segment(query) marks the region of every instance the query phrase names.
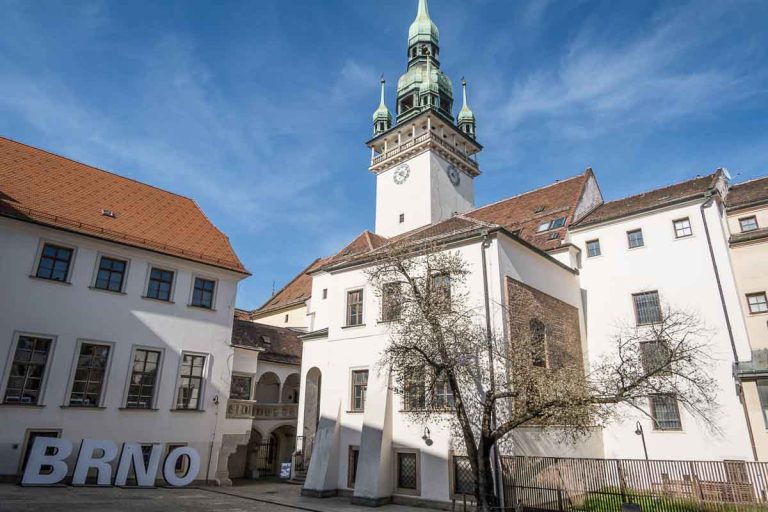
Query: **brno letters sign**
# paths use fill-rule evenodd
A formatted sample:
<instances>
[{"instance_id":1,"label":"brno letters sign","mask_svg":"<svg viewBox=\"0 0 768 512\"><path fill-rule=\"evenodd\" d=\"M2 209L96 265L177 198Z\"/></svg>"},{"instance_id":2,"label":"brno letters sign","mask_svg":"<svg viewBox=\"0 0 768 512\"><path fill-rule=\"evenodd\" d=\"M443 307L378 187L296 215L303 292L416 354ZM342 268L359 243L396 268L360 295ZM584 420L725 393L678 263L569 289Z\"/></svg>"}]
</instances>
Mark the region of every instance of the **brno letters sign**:
<instances>
[{"instance_id":1,"label":"brno letters sign","mask_svg":"<svg viewBox=\"0 0 768 512\"><path fill-rule=\"evenodd\" d=\"M118 458L118 446L115 442L85 439L81 443L72 478L72 485L85 485L89 471L95 470L97 477L97 486L125 486L132 466L133 467L138 487L154 487L163 451L163 444L153 444L147 463L145 464L140 443L124 442ZM66 439L43 437L37 437L34 441L22 479L21 485L34 486L56 485L63 481L67 475L69 469L66 460L73 453L73 443ZM176 487L186 486L195 480L200 470L200 457L195 449L188 447L177 447L170 452L162 463L162 477L168 485ZM181 476L177 475L175 470L178 460L186 456L188 460L188 468L185 474ZM113 467L111 462L118 459L116 474L112 475Z\"/></svg>"}]
</instances>

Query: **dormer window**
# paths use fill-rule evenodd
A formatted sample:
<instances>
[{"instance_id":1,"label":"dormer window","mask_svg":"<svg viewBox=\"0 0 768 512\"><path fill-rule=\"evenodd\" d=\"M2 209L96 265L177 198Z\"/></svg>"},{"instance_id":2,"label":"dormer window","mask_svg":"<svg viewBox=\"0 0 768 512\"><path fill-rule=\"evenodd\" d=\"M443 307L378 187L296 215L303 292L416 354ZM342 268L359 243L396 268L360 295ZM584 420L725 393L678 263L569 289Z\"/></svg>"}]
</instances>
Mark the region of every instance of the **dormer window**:
<instances>
[{"instance_id":1,"label":"dormer window","mask_svg":"<svg viewBox=\"0 0 768 512\"><path fill-rule=\"evenodd\" d=\"M552 220L543 222L538 226L537 231L539 233L553 229L556 229L565 226L565 217L561 217Z\"/></svg>"}]
</instances>

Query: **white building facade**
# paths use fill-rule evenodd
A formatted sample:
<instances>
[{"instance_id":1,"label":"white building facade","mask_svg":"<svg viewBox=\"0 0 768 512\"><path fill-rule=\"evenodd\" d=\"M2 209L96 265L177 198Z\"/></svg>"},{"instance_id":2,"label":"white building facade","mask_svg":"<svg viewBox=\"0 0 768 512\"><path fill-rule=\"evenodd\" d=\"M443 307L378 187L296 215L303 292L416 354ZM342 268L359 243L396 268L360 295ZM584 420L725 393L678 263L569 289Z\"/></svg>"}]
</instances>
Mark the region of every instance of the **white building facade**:
<instances>
[{"instance_id":1,"label":"white building facade","mask_svg":"<svg viewBox=\"0 0 768 512\"><path fill-rule=\"evenodd\" d=\"M716 433L686 413L671 396L649 401L646 414L622 410L617 421L576 446L557 442L533 427L515 432L517 454L586 457L644 458L643 444L636 432L642 426L651 459L755 460L740 390L733 377L734 363L751 359L750 347L728 249L729 231L724 211L730 180L723 171L631 198L605 203L591 169L571 178L476 209L472 184L481 175L475 156L482 148L476 141L475 119L467 104L465 83L463 107L455 121L451 112L453 101L451 82L439 69L438 31L429 16L425 0L420 0L418 13L409 33L408 70L398 83L397 110L393 117L384 100L374 115L374 138L367 143L372 150L371 171L377 176L376 233L364 233L333 257L324 259L308 272L312 279L303 346L298 426L309 468L303 493L313 496L349 495L354 503L374 506L393 501L443 506L454 497L453 456L461 454L451 433L437 424L426 429L410 421L400 395L392 391L387 375L378 366L378 358L390 339L379 302L365 275L366 254L374 255L392 241L435 240L445 250L458 251L470 267L466 290L480 311L487 291L491 329L506 333L508 319L504 312L512 292L519 289L552 309L550 315L574 318L573 336L580 346L586 371L606 353L620 323L636 326L659 316L664 305L697 313L712 333L710 353L720 406Z\"/></svg>"},{"instance_id":2,"label":"white building facade","mask_svg":"<svg viewBox=\"0 0 768 512\"><path fill-rule=\"evenodd\" d=\"M164 445L166 453L175 446L189 446L199 453L201 465L196 480L226 483L227 475L228 434L246 434L226 424L225 410L234 350L230 342L237 284L248 275L225 238L190 200L2 138L0 147L3 157L0 185L0 404L3 420L0 435L0 475L15 481L22 472L33 440L39 436L62 437L77 444L84 439ZM73 469L76 449L68 465ZM177 471L187 471L181 462Z\"/></svg>"}]
</instances>

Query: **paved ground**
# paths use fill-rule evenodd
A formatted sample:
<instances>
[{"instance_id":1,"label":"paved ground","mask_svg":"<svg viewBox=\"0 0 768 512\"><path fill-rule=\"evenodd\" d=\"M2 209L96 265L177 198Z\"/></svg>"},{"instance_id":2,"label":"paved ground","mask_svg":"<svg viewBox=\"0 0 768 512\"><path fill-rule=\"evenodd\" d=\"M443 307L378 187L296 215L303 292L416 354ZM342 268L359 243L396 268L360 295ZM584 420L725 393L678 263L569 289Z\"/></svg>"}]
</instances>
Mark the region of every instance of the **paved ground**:
<instances>
[{"instance_id":1,"label":"paved ground","mask_svg":"<svg viewBox=\"0 0 768 512\"><path fill-rule=\"evenodd\" d=\"M64 512L74 511L81 512L129 511L152 512L182 511L187 512L221 511L236 512L287 512L301 510L312 512L351 512L371 509L352 506L347 498L331 498L321 499L300 497L300 487L278 482L261 482L224 488L219 487L175 489L132 489L87 487L25 488L9 484L0 485L0 512L35 512L39 511ZM376 509L383 512L412 512L425 510L400 506L390 505Z\"/></svg>"}]
</instances>

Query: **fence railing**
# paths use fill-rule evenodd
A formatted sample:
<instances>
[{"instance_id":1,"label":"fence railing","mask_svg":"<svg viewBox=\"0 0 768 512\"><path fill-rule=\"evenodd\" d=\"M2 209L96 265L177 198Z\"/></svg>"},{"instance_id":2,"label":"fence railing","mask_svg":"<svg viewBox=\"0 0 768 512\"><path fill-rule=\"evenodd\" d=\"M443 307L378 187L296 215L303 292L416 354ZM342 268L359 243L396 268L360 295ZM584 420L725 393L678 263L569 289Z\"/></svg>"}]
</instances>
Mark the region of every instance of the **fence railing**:
<instances>
[{"instance_id":1,"label":"fence railing","mask_svg":"<svg viewBox=\"0 0 768 512\"><path fill-rule=\"evenodd\" d=\"M696 511L739 512L768 510L768 463L736 461L682 461L660 460L566 458L547 457L506 456L501 459L504 503L511 510L517 500L526 510L557 511L621 511L624 504L638 504L643 512L683 512ZM456 473L454 479L454 494L461 494L472 488L471 474L464 470ZM456 469L468 465L466 458L456 457L465 461L455 462Z\"/></svg>"},{"instance_id":2,"label":"fence railing","mask_svg":"<svg viewBox=\"0 0 768 512\"><path fill-rule=\"evenodd\" d=\"M229 399L227 403L227 418L234 419L273 420L283 420L296 419L298 416L298 404L261 404L254 401L247 400Z\"/></svg>"}]
</instances>

